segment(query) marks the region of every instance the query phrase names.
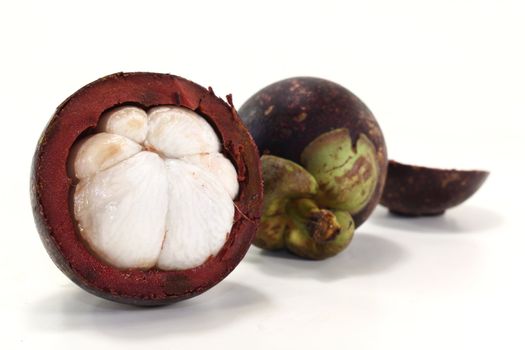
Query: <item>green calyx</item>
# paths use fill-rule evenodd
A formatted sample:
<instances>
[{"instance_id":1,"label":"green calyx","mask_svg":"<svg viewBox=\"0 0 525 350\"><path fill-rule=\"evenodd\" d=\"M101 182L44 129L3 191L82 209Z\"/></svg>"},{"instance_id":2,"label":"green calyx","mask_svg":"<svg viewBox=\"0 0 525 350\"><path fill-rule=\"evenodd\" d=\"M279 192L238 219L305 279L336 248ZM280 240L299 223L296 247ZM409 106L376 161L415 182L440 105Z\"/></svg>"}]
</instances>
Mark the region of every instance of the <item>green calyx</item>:
<instances>
[{"instance_id":1,"label":"green calyx","mask_svg":"<svg viewBox=\"0 0 525 350\"><path fill-rule=\"evenodd\" d=\"M301 162L308 171L315 177L318 182L320 190L318 197L319 203L323 206L345 210L353 214L357 213L367 205L377 185L379 168L375 155L375 148L371 141L364 135L360 135L354 147L347 129L337 129L321 135L310 143L304 150L301 156Z\"/></svg>"},{"instance_id":2,"label":"green calyx","mask_svg":"<svg viewBox=\"0 0 525 350\"><path fill-rule=\"evenodd\" d=\"M292 224L285 236L286 247L295 254L302 257L312 259L323 259L336 255L348 246L353 236L355 227L353 219L349 213L342 211L331 211L318 208L316 204L312 200L306 199L302 199L293 202L289 209L289 214Z\"/></svg>"},{"instance_id":3,"label":"green calyx","mask_svg":"<svg viewBox=\"0 0 525 350\"><path fill-rule=\"evenodd\" d=\"M301 162L304 167L291 161L274 156L265 155L261 157L265 192L263 208L263 214L254 244L262 248L271 250L286 249L299 256L311 259L323 259L337 254L348 246L353 236L355 225L351 215L356 213L365 207L374 192L378 179L378 168L373 144L363 134L359 137L354 148L348 129L337 129L321 135L310 143L304 150L301 156Z\"/></svg>"}]
</instances>

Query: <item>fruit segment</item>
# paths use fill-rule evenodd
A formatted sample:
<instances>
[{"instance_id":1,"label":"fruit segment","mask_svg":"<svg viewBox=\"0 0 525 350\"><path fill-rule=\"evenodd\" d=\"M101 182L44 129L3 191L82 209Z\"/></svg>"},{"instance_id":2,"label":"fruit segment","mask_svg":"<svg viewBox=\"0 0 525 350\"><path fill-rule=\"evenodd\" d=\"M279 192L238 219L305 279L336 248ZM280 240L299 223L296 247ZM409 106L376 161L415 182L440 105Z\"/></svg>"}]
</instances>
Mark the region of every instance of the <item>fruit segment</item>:
<instances>
[{"instance_id":1,"label":"fruit segment","mask_svg":"<svg viewBox=\"0 0 525 350\"><path fill-rule=\"evenodd\" d=\"M150 268L154 266L158 258L165 232L165 219L167 211L168 195L168 185L164 161L156 154L149 152L142 152L106 170L99 172L90 178L80 181L75 190L74 199L74 213L77 220L80 234L85 241L99 256L112 265L121 268Z\"/></svg>"},{"instance_id":2,"label":"fruit segment","mask_svg":"<svg viewBox=\"0 0 525 350\"><path fill-rule=\"evenodd\" d=\"M226 190L233 200L236 196L239 189L239 185L237 179L237 173L235 168L229 160L220 153L209 153L205 154L198 154L186 156L179 158L186 162L202 168L204 170L213 174Z\"/></svg>"},{"instance_id":3,"label":"fruit segment","mask_svg":"<svg viewBox=\"0 0 525 350\"><path fill-rule=\"evenodd\" d=\"M169 158L176 158L188 155L212 153L220 151L220 142L215 132L205 119L196 113L186 108L169 106L152 108L148 114L148 131L146 141L146 146L154 149L158 152Z\"/></svg>"},{"instance_id":4,"label":"fruit segment","mask_svg":"<svg viewBox=\"0 0 525 350\"><path fill-rule=\"evenodd\" d=\"M140 144L144 142L148 131L148 117L146 112L140 108L132 106L122 106L113 109L105 113L101 118L99 124L102 131L119 135L126 137Z\"/></svg>"},{"instance_id":5,"label":"fruit segment","mask_svg":"<svg viewBox=\"0 0 525 350\"><path fill-rule=\"evenodd\" d=\"M164 270L189 268L201 265L211 256L216 254L223 246L233 223L234 209L233 203L228 193L214 175L196 166L180 160L166 160L167 171L169 186L169 196L168 213L166 221L166 235L158 263L159 268Z\"/></svg>"},{"instance_id":6,"label":"fruit segment","mask_svg":"<svg viewBox=\"0 0 525 350\"><path fill-rule=\"evenodd\" d=\"M106 169L136 154L143 149L140 145L126 138L119 135L111 134L102 132L94 135L80 142L74 149L72 153L74 160L73 164L74 172L74 176L78 179L86 178L93 175L98 172Z\"/></svg>"}]
</instances>

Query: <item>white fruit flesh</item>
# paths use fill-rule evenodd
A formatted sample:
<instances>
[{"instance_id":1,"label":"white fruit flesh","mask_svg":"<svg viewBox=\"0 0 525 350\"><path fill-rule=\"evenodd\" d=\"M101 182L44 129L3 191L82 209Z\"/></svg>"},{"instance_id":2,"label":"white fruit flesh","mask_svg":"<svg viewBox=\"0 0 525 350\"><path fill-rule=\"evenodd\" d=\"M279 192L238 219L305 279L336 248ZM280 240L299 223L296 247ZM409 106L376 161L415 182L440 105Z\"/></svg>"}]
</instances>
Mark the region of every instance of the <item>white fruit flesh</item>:
<instances>
[{"instance_id":1,"label":"white fruit flesh","mask_svg":"<svg viewBox=\"0 0 525 350\"><path fill-rule=\"evenodd\" d=\"M80 181L76 188L74 196L74 212L79 224L79 230L82 237L97 254L112 265L124 268L128 267L147 268L153 267L158 259L165 233L165 221L168 204L168 183L164 161L156 154L149 152L141 152L110 168L99 172L90 178Z\"/></svg>"},{"instance_id":2,"label":"white fruit flesh","mask_svg":"<svg viewBox=\"0 0 525 350\"><path fill-rule=\"evenodd\" d=\"M191 110L180 107L166 106L153 108L148 113L136 107L127 106L111 110L102 117L98 127L101 132L78 142L71 154L70 167L78 181L74 193L74 214L81 236L91 250L108 263L119 268L157 268L165 270L194 268L204 263L208 258L217 254L224 245L233 224L234 210L233 200L236 196L239 188L236 171L231 162L220 153L220 142L213 129L206 120Z\"/></svg>"},{"instance_id":3,"label":"white fruit flesh","mask_svg":"<svg viewBox=\"0 0 525 350\"><path fill-rule=\"evenodd\" d=\"M89 138L82 141L74 148L73 153L76 153L74 160L74 166L75 175L78 179L82 179L115 165L141 151L143 147L122 136L103 132L96 134Z\"/></svg>"},{"instance_id":4,"label":"white fruit flesh","mask_svg":"<svg viewBox=\"0 0 525 350\"><path fill-rule=\"evenodd\" d=\"M207 154L198 154L181 157L180 159L197 166L210 173L215 174L215 177L219 180L230 196L231 198L235 198L239 188L239 185L237 181L237 174L235 169L231 162L220 153L209 153Z\"/></svg>"},{"instance_id":5,"label":"white fruit flesh","mask_svg":"<svg viewBox=\"0 0 525 350\"><path fill-rule=\"evenodd\" d=\"M169 185L168 206L168 214L166 222L166 228L167 232L158 263L159 268L164 269L188 268L200 265L210 256L210 252L218 252L225 242L225 234L231 230L234 208L233 203L229 195L216 178L215 174L210 173L194 165L189 164L181 160L171 159L166 161ZM191 222L186 218L192 218Z\"/></svg>"},{"instance_id":6,"label":"white fruit flesh","mask_svg":"<svg viewBox=\"0 0 525 350\"><path fill-rule=\"evenodd\" d=\"M132 106L123 106L111 110L107 112L101 117L101 121L99 123L101 129L107 132L123 136L128 138L140 144L144 143L148 130L148 117L146 112L140 108Z\"/></svg>"},{"instance_id":7,"label":"white fruit flesh","mask_svg":"<svg viewBox=\"0 0 525 350\"><path fill-rule=\"evenodd\" d=\"M184 108L162 107L157 107L150 110L148 114L148 131L146 141L146 145L169 158L176 158L188 155L198 154L215 153L220 151L220 142L212 127L207 123L205 119L188 109Z\"/></svg>"}]
</instances>

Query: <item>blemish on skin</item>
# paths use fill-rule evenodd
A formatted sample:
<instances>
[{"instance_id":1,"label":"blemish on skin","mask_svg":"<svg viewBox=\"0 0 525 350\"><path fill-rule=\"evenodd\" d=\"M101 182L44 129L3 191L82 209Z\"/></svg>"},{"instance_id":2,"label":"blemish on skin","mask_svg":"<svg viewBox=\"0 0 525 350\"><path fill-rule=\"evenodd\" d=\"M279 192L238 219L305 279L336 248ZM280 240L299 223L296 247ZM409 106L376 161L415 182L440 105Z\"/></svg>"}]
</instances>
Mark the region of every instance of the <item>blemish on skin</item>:
<instances>
[{"instance_id":1,"label":"blemish on skin","mask_svg":"<svg viewBox=\"0 0 525 350\"><path fill-rule=\"evenodd\" d=\"M378 136L380 135L380 131L375 127L369 129L369 135L374 136Z\"/></svg>"},{"instance_id":2,"label":"blemish on skin","mask_svg":"<svg viewBox=\"0 0 525 350\"><path fill-rule=\"evenodd\" d=\"M293 120L299 123L305 120L307 117L308 116L306 112L301 112L301 113L294 117Z\"/></svg>"},{"instance_id":3,"label":"blemish on skin","mask_svg":"<svg viewBox=\"0 0 525 350\"><path fill-rule=\"evenodd\" d=\"M289 92L294 92L295 90L301 86L299 82L297 80L293 80L292 83L292 85L289 90L291 91Z\"/></svg>"},{"instance_id":4,"label":"blemish on skin","mask_svg":"<svg viewBox=\"0 0 525 350\"><path fill-rule=\"evenodd\" d=\"M339 183L344 183L348 178L352 182L357 182L360 180L364 183L372 174L372 167L370 163L363 157L359 157L356 161L354 166L347 172L341 176L336 176L333 180Z\"/></svg>"},{"instance_id":5,"label":"blemish on skin","mask_svg":"<svg viewBox=\"0 0 525 350\"><path fill-rule=\"evenodd\" d=\"M260 102L258 103L262 105L270 102L272 98L270 95L266 94L262 94L260 97Z\"/></svg>"},{"instance_id":6,"label":"blemish on skin","mask_svg":"<svg viewBox=\"0 0 525 350\"><path fill-rule=\"evenodd\" d=\"M441 183L441 187L443 188L447 187L449 183L459 180L460 176L458 173L452 173L444 179Z\"/></svg>"},{"instance_id":7,"label":"blemish on skin","mask_svg":"<svg viewBox=\"0 0 525 350\"><path fill-rule=\"evenodd\" d=\"M267 116L273 111L274 107L274 105L270 105L264 112L264 115Z\"/></svg>"}]
</instances>

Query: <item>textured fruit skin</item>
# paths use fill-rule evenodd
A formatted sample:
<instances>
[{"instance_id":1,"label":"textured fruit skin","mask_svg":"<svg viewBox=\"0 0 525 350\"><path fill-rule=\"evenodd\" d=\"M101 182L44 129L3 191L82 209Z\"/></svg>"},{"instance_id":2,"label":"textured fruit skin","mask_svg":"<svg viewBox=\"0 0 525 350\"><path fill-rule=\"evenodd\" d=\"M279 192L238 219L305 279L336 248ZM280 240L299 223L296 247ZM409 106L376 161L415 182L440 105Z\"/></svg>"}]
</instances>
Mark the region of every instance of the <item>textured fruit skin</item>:
<instances>
[{"instance_id":1,"label":"textured fruit skin","mask_svg":"<svg viewBox=\"0 0 525 350\"><path fill-rule=\"evenodd\" d=\"M404 164L391 160L388 166L388 176L380 204L386 207L393 213L406 216L414 216L437 215L443 214L447 209L459 205L470 197L482 186L489 174L485 171L470 170L472 171L438 169Z\"/></svg>"},{"instance_id":2,"label":"textured fruit skin","mask_svg":"<svg viewBox=\"0 0 525 350\"><path fill-rule=\"evenodd\" d=\"M387 152L384 139L378 124L370 110L357 97L344 87L328 80L310 77L296 77L279 81L264 88L248 99L239 110L239 114L252 135L262 154L270 154L290 160L300 164L300 156L306 146L319 135L338 128L345 128L349 130L354 146L361 133L365 135L375 146L379 169L379 175L376 188L367 205L353 216L357 228L366 220L378 203L386 179L387 161Z\"/></svg>"},{"instance_id":3,"label":"textured fruit skin","mask_svg":"<svg viewBox=\"0 0 525 350\"><path fill-rule=\"evenodd\" d=\"M96 295L113 301L137 305L161 305L192 297L206 291L227 276L243 258L254 236L259 219L262 201L262 185L259 155L252 139L240 120L229 98L229 104L214 95L211 89L206 89L188 80L173 75L152 73L118 73L100 79L80 89L60 105L46 127L38 143L33 160L31 180L31 197L34 216L38 231L46 249L57 266L74 282L84 289ZM234 204L236 208L233 227L224 246L219 253L197 268L175 271L163 271L155 269L144 271L135 269L121 270L106 264L91 253L79 238L70 203L72 182L67 173L67 162L70 149L79 136L93 131L103 111L122 104L134 104L146 109L158 105L170 105L183 106L195 111L208 120L219 136L223 145L223 154L229 158L236 167L240 188Z\"/></svg>"}]
</instances>

